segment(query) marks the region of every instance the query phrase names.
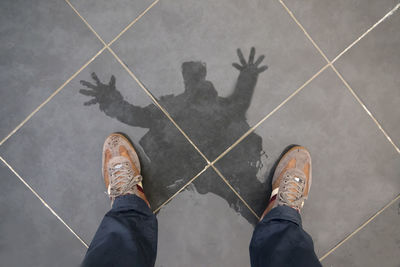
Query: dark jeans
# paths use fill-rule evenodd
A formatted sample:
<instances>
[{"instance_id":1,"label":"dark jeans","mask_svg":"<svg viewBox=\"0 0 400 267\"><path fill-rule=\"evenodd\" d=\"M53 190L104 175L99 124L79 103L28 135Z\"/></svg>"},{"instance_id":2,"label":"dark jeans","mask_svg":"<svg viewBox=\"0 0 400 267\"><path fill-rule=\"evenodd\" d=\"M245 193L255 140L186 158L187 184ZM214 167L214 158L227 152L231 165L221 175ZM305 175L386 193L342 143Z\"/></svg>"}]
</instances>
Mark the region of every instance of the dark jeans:
<instances>
[{"instance_id":1,"label":"dark jeans","mask_svg":"<svg viewBox=\"0 0 400 267\"><path fill-rule=\"evenodd\" d=\"M157 249L157 220L155 216L143 200L134 195L127 195L116 198L112 208L105 216L98 229L84 259L82 266L103 267L116 266L120 267L129 266L154 266ZM313 242L311 238L301 227L301 219L299 213L290 207L281 206L271 210L256 227L250 245L250 260L252 266L275 266L279 267L290 266L305 266L310 267L321 266L314 252Z\"/></svg>"},{"instance_id":2,"label":"dark jeans","mask_svg":"<svg viewBox=\"0 0 400 267\"><path fill-rule=\"evenodd\" d=\"M322 266L319 261L314 251L314 247L312 239L302 228L301 219L300 214L294 209L287 206L279 206L272 209L255 228L250 245L250 256L251 266L277 266L281 267L292 266L305 266L309 267L318 266Z\"/></svg>"}]
</instances>

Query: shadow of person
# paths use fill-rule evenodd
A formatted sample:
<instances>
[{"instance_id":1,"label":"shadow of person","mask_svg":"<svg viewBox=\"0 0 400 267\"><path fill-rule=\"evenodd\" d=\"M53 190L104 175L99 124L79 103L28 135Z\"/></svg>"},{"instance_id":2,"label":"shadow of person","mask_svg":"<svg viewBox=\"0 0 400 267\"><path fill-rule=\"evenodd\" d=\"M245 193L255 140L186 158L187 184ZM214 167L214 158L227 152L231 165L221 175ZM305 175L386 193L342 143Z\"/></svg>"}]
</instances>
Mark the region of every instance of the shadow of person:
<instances>
[{"instance_id":1,"label":"shadow of person","mask_svg":"<svg viewBox=\"0 0 400 267\"><path fill-rule=\"evenodd\" d=\"M200 149L211 161L251 128L246 120L246 112L250 105L259 74L267 70L267 66L260 66L265 56L260 56L255 60L255 49L252 48L247 62L239 48L237 52L240 64L234 62L233 67L240 71L234 90L229 97L220 97L212 82L206 80L207 71L205 63L197 61L184 62L181 68L184 84L184 93L177 95L168 95L160 97L159 102L169 113ZM186 143L182 143L182 137L172 133L177 132L170 127L175 127L158 107L153 104L143 107L136 106L127 102L116 88L116 80L113 75L108 84L102 83L95 73L91 73L95 84L85 81L81 81L82 85L88 88L79 90L81 94L93 97L83 105L93 105L98 104L101 111L107 115L131 126L149 129L147 133L141 138L139 142L150 161L143 162L144 184L151 205L155 208L179 189L180 177L190 178L193 169L202 169L204 163L197 160L192 160L193 148ZM267 182L258 180L257 174L262 166L262 157L267 157L262 147L262 138L253 132L244 139L242 143L225 156L227 160L220 161L218 166L229 180L244 198L251 196L249 204L257 213L261 214L266 205L268 191L270 186ZM243 215L249 222L254 223L254 217L240 208L240 204L224 189L198 179L196 183L196 188L199 193L204 194L211 192L227 200L230 206ZM174 155L173 160L164 155Z\"/></svg>"}]
</instances>

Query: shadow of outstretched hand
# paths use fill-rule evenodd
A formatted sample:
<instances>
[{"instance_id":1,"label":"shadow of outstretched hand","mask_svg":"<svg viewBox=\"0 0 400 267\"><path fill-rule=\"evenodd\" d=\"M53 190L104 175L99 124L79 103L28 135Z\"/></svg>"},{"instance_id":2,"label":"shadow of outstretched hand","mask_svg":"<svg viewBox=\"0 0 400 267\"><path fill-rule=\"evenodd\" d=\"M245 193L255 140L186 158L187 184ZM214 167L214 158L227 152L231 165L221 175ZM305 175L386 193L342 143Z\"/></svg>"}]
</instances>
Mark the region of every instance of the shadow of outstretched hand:
<instances>
[{"instance_id":1,"label":"shadow of outstretched hand","mask_svg":"<svg viewBox=\"0 0 400 267\"><path fill-rule=\"evenodd\" d=\"M263 72L268 69L268 65L259 66L264 59L266 57L263 55L259 56L255 62L254 63L255 53L255 49L256 48L252 47L250 53L249 58L247 63L246 61L241 50L242 49L237 49L237 54L239 58L240 64L236 63L231 64L242 73L249 73L257 75L262 72Z\"/></svg>"},{"instance_id":2,"label":"shadow of outstretched hand","mask_svg":"<svg viewBox=\"0 0 400 267\"><path fill-rule=\"evenodd\" d=\"M79 92L84 95L89 96L94 98L84 103L85 106L94 105L98 103L101 111L104 111L108 107L110 103L123 100L121 93L116 89L115 85L116 81L114 76L112 75L108 84L102 83L94 72L90 75L95 82L95 84L82 80L80 82L81 84L90 89L80 89Z\"/></svg>"}]
</instances>

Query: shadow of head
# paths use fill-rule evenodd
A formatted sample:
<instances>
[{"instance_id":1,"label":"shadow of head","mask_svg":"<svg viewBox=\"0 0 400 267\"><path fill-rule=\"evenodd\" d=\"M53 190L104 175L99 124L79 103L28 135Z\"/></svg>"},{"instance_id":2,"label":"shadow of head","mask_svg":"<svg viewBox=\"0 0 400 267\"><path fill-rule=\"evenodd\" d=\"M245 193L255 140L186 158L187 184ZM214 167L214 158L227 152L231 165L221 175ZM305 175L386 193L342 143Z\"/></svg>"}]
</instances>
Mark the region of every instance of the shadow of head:
<instances>
[{"instance_id":1,"label":"shadow of head","mask_svg":"<svg viewBox=\"0 0 400 267\"><path fill-rule=\"evenodd\" d=\"M211 82L206 80L207 71L206 64L200 61L190 61L188 62L184 62L181 67L182 71L183 80L184 80L185 93L195 97L198 101L205 100L209 100L215 98L218 94L216 90Z\"/></svg>"},{"instance_id":2,"label":"shadow of head","mask_svg":"<svg viewBox=\"0 0 400 267\"><path fill-rule=\"evenodd\" d=\"M187 83L194 83L202 81L204 81L207 73L206 64L202 62L198 61L190 61L188 62L184 62L181 67L182 71L183 78L186 86Z\"/></svg>"}]
</instances>

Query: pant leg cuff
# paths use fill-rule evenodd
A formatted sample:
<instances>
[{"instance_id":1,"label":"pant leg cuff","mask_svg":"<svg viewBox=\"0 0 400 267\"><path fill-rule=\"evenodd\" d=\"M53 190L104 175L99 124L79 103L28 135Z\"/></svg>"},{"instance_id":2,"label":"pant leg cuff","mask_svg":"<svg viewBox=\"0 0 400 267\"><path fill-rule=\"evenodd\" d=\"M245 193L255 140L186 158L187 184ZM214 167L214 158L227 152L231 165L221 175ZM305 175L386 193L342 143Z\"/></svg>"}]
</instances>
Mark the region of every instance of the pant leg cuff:
<instances>
[{"instance_id":1,"label":"pant leg cuff","mask_svg":"<svg viewBox=\"0 0 400 267\"><path fill-rule=\"evenodd\" d=\"M290 221L300 226L302 226L302 222L300 214L297 210L288 206L282 205L283 206L278 206L274 208L270 211L267 214L262 220L261 222L265 222L266 223L275 220L285 220Z\"/></svg>"},{"instance_id":2,"label":"pant leg cuff","mask_svg":"<svg viewBox=\"0 0 400 267\"><path fill-rule=\"evenodd\" d=\"M137 196L133 194L126 194L128 195L124 195L116 197L113 204L112 209L114 211L119 210L117 211L133 209L149 215L153 213L144 200Z\"/></svg>"}]
</instances>

